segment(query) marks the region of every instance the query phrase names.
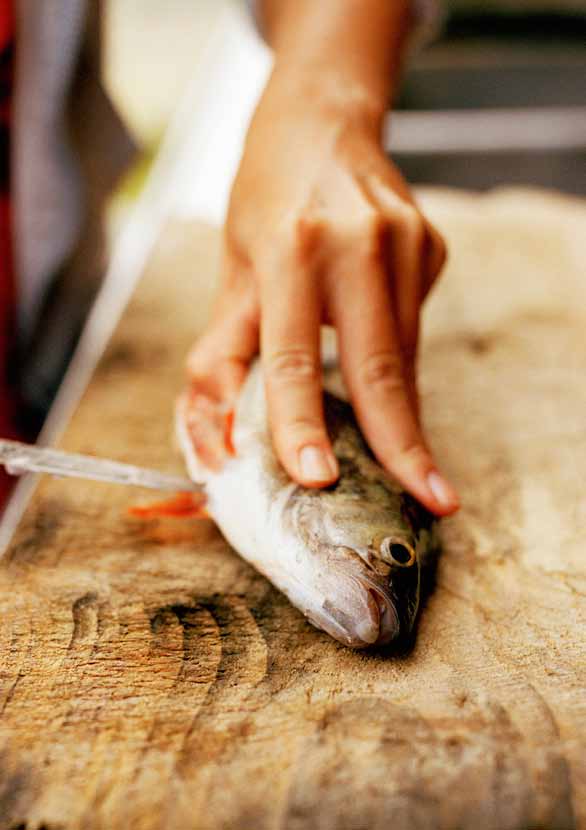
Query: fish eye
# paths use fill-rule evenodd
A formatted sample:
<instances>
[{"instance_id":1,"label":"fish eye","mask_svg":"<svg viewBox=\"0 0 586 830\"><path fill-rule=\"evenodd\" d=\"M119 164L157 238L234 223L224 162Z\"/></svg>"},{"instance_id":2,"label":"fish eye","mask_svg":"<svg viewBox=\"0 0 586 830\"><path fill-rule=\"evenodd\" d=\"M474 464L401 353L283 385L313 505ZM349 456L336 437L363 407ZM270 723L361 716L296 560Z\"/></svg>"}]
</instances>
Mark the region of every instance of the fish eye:
<instances>
[{"instance_id":1,"label":"fish eye","mask_svg":"<svg viewBox=\"0 0 586 830\"><path fill-rule=\"evenodd\" d=\"M382 559L389 564L402 568L411 566L415 561L415 551L409 544L401 540L391 537L385 537L380 544L380 554Z\"/></svg>"}]
</instances>

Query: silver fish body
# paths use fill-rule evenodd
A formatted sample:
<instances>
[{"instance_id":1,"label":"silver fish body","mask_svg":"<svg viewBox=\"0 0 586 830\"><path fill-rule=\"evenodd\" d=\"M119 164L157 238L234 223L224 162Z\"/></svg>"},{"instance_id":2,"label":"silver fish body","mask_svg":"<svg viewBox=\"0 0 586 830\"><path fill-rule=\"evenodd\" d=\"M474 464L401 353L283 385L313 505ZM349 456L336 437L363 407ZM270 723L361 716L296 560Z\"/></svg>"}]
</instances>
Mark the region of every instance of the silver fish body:
<instances>
[{"instance_id":1,"label":"silver fish body","mask_svg":"<svg viewBox=\"0 0 586 830\"><path fill-rule=\"evenodd\" d=\"M387 644L411 631L419 605L421 561L436 543L432 516L406 494L375 460L366 445L349 404L341 398L334 374L325 373L325 387L338 388L338 396L326 391L324 402L328 427L341 472L338 482L327 489L308 489L293 483L275 457L268 429L261 369L257 362L251 370L236 406L232 434L234 450L215 471L203 465L193 437L199 426L186 397L179 402L177 412L177 432L191 478L206 485L207 510L235 550L280 589L311 622L348 647L361 648Z\"/></svg>"}]
</instances>

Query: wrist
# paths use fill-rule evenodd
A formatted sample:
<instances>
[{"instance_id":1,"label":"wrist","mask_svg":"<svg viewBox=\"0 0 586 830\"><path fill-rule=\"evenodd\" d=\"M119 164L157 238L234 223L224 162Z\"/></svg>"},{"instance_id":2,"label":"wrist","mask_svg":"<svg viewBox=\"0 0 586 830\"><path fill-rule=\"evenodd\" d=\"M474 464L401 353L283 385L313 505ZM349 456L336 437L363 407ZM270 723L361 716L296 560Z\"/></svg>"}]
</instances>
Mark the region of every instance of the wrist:
<instances>
[{"instance_id":1,"label":"wrist","mask_svg":"<svg viewBox=\"0 0 586 830\"><path fill-rule=\"evenodd\" d=\"M299 63L289 57L277 57L267 92L268 97L278 101L280 106L286 105L296 109L300 106L329 117L342 117L347 121L354 121L373 131L380 132L384 116L388 108L389 98L387 91L382 91L342 68L324 66L320 61Z\"/></svg>"},{"instance_id":2,"label":"wrist","mask_svg":"<svg viewBox=\"0 0 586 830\"><path fill-rule=\"evenodd\" d=\"M319 79L328 96L338 99L344 88L351 90L353 98L359 98L365 109L384 111L390 102L398 82L403 49L410 22L412 0L299 0L265 0L273 10L269 20L268 37L273 48L278 73L302 79L313 93L320 91L311 85L311 77Z\"/></svg>"}]
</instances>

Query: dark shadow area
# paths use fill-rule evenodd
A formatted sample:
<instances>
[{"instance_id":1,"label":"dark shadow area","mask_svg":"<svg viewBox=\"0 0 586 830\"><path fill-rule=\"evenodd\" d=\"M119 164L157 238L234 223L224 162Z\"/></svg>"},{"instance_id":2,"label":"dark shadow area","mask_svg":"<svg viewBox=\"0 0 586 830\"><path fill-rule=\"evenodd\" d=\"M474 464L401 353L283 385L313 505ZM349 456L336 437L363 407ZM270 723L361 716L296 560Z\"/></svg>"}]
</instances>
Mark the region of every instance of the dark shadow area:
<instances>
[{"instance_id":1,"label":"dark shadow area","mask_svg":"<svg viewBox=\"0 0 586 830\"><path fill-rule=\"evenodd\" d=\"M441 554L441 548L437 548L425 556L421 564L420 579L420 594L419 609L413 626L409 634L403 634L395 641L390 644L373 649L368 649L368 655L378 659L406 659L412 652L416 643L420 621L426 612L426 607L436 587L439 558Z\"/></svg>"}]
</instances>

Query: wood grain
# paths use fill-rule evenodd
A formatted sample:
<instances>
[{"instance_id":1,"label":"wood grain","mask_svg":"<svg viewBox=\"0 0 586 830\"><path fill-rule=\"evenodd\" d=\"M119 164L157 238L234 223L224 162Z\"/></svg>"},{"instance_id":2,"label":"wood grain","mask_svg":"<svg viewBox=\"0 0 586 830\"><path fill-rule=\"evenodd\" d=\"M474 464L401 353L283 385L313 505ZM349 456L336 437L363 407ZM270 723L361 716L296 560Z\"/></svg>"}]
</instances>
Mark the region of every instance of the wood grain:
<instances>
[{"instance_id":1,"label":"wood grain","mask_svg":"<svg viewBox=\"0 0 586 830\"><path fill-rule=\"evenodd\" d=\"M422 380L425 420L439 459L463 491L464 509L442 527L444 550L421 617L415 647L406 653L351 653L311 627L271 585L234 554L209 521L129 518L127 507L153 497L140 491L68 480L43 480L0 570L0 830L43 827L47 830L225 830L394 830L426 828L493 830L586 828L586 502L583 494L586 475L586 203L535 192L501 191L485 196L428 192L424 203L451 243L451 262L426 311ZM171 437L171 403L182 382L184 353L206 317L217 271L218 233L211 229L172 222L163 235L146 274L67 432L62 446L177 472L182 467Z\"/></svg>"}]
</instances>

